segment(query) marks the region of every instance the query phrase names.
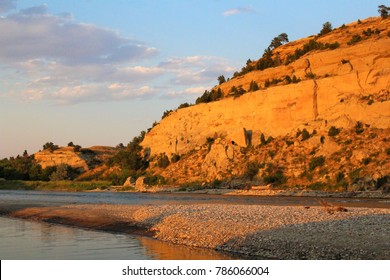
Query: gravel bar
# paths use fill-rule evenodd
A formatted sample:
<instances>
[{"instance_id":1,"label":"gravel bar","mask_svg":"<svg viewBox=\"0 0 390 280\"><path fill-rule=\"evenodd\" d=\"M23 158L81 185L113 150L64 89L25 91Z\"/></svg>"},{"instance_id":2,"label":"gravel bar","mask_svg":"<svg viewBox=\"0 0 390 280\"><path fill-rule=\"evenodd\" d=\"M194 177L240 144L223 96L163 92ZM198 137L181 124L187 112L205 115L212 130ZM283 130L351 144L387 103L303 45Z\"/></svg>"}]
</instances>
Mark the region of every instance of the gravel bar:
<instances>
[{"instance_id":1,"label":"gravel bar","mask_svg":"<svg viewBox=\"0 0 390 280\"><path fill-rule=\"evenodd\" d=\"M159 240L188 246L208 248L239 254L241 258L254 259L390 259L390 209L368 208L358 208L338 209L332 206L326 207L239 205L207 204L177 205L108 205L104 204L94 205L69 205L54 207L32 207L24 208L20 207L12 209L0 204L0 213L8 216L70 225L100 230L147 234Z\"/></svg>"}]
</instances>

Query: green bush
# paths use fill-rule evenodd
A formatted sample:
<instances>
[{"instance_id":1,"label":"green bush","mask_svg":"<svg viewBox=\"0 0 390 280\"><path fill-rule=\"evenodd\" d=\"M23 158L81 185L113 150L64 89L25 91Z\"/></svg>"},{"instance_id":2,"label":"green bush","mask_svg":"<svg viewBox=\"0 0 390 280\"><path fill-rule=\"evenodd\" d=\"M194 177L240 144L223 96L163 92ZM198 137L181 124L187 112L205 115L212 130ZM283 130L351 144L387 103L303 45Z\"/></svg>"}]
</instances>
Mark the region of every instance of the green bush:
<instances>
[{"instance_id":1,"label":"green bush","mask_svg":"<svg viewBox=\"0 0 390 280\"><path fill-rule=\"evenodd\" d=\"M284 175L282 170L277 170L277 171L273 173L263 177L264 183L269 184L279 185L284 183L287 181L287 177Z\"/></svg>"},{"instance_id":2,"label":"green bush","mask_svg":"<svg viewBox=\"0 0 390 280\"><path fill-rule=\"evenodd\" d=\"M340 129L339 129L334 126L333 126L329 129L328 133L328 137L329 136L333 137L339 134L340 133Z\"/></svg>"},{"instance_id":3,"label":"green bush","mask_svg":"<svg viewBox=\"0 0 390 280\"><path fill-rule=\"evenodd\" d=\"M292 78L292 83L298 83L302 80L299 78L297 78L294 74Z\"/></svg>"},{"instance_id":4,"label":"green bush","mask_svg":"<svg viewBox=\"0 0 390 280\"><path fill-rule=\"evenodd\" d=\"M254 177L258 174L260 166L260 164L256 162L249 162L247 165L247 167L244 176L248 178L250 179L248 180L253 180Z\"/></svg>"},{"instance_id":5,"label":"green bush","mask_svg":"<svg viewBox=\"0 0 390 280\"><path fill-rule=\"evenodd\" d=\"M157 166L161 168L165 168L169 166L170 162L167 155L164 153L163 153L159 155L157 159Z\"/></svg>"},{"instance_id":6,"label":"green bush","mask_svg":"<svg viewBox=\"0 0 390 280\"><path fill-rule=\"evenodd\" d=\"M320 36L330 33L333 29L333 28L330 22L325 22L323 25L323 27L319 34Z\"/></svg>"},{"instance_id":7,"label":"green bush","mask_svg":"<svg viewBox=\"0 0 390 280\"><path fill-rule=\"evenodd\" d=\"M341 186L345 188L348 186L348 183L343 172L338 172L336 175L336 182L338 186Z\"/></svg>"},{"instance_id":8,"label":"green bush","mask_svg":"<svg viewBox=\"0 0 390 280\"><path fill-rule=\"evenodd\" d=\"M186 102L187 103L180 104L178 107L178 109L181 109L186 108L192 106L190 104Z\"/></svg>"},{"instance_id":9,"label":"green bush","mask_svg":"<svg viewBox=\"0 0 390 280\"><path fill-rule=\"evenodd\" d=\"M364 159L363 157L362 162L364 165L367 165L373 160L369 157L365 158Z\"/></svg>"},{"instance_id":10,"label":"green bush","mask_svg":"<svg viewBox=\"0 0 390 280\"><path fill-rule=\"evenodd\" d=\"M173 154L171 158L171 162L174 163L178 162L181 158L180 155L176 154Z\"/></svg>"},{"instance_id":11,"label":"green bush","mask_svg":"<svg viewBox=\"0 0 390 280\"><path fill-rule=\"evenodd\" d=\"M141 156L142 146L141 148L140 144L143 140L145 136L145 131L141 131L140 136L134 137L132 141L128 143L125 149L122 148L118 150L114 156L107 161L109 166L117 165L123 169L135 170L134 171L146 168L148 166L148 162L144 160Z\"/></svg>"},{"instance_id":12,"label":"green bush","mask_svg":"<svg viewBox=\"0 0 390 280\"><path fill-rule=\"evenodd\" d=\"M285 43L289 43L288 36L286 33L282 33L276 37L274 37L270 44L269 49L271 49L272 50L277 48Z\"/></svg>"},{"instance_id":13,"label":"green bush","mask_svg":"<svg viewBox=\"0 0 390 280\"><path fill-rule=\"evenodd\" d=\"M359 35L355 34L355 36L354 34L350 41L347 42L348 45L353 45L361 41L362 39L363 38Z\"/></svg>"},{"instance_id":14,"label":"green bush","mask_svg":"<svg viewBox=\"0 0 390 280\"><path fill-rule=\"evenodd\" d=\"M162 118L162 119L166 118L168 116L170 116L168 115L174 111L171 110L167 110L163 113Z\"/></svg>"},{"instance_id":15,"label":"green bush","mask_svg":"<svg viewBox=\"0 0 390 280\"><path fill-rule=\"evenodd\" d=\"M50 150L48 151L53 152L55 150L59 149L59 146L54 144L52 143L54 142L48 142L44 144L43 147L44 150Z\"/></svg>"},{"instance_id":16,"label":"green bush","mask_svg":"<svg viewBox=\"0 0 390 280\"><path fill-rule=\"evenodd\" d=\"M249 92L251 92L259 90L259 86L258 85L255 81L251 81L249 88Z\"/></svg>"},{"instance_id":17,"label":"green bush","mask_svg":"<svg viewBox=\"0 0 390 280\"><path fill-rule=\"evenodd\" d=\"M325 162L325 157L323 156L317 156L319 157L314 157L310 160L309 165L309 170L312 171L317 167L324 166Z\"/></svg>"},{"instance_id":18,"label":"green bush","mask_svg":"<svg viewBox=\"0 0 390 280\"><path fill-rule=\"evenodd\" d=\"M297 60L304 55L309 52L315 50L322 50L329 49L333 50L339 47L341 43L336 42L332 43L328 43L324 44L313 39L312 39L301 48L296 49L294 53L295 54L289 54L285 60L285 64L287 65Z\"/></svg>"},{"instance_id":19,"label":"green bush","mask_svg":"<svg viewBox=\"0 0 390 280\"><path fill-rule=\"evenodd\" d=\"M385 175L385 176L378 178L378 179L375 184L375 189L383 189L384 192L390 192L390 175Z\"/></svg>"},{"instance_id":20,"label":"green bush","mask_svg":"<svg viewBox=\"0 0 390 280\"><path fill-rule=\"evenodd\" d=\"M355 130L356 134L360 134L364 132L363 124L359 121L358 121L355 126Z\"/></svg>"},{"instance_id":21,"label":"green bush","mask_svg":"<svg viewBox=\"0 0 390 280\"><path fill-rule=\"evenodd\" d=\"M307 72L305 76L306 78L310 79L314 79L316 76L317 75L311 72Z\"/></svg>"},{"instance_id":22,"label":"green bush","mask_svg":"<svg viewBox=\"0 0 390 280\"><path fill-rule=\"evenodd\" d=\"M380 15L383 18L381 19L385 19L389 16L390 8L390 7L388 7L384 5L379 5L378 7L378 11Z\"/></svg>"},{"instance_id":23,"label":"green bush","mask_svg":"<svg viewBox=\"0 0 390 280\"><path fill-rule=\"evenodd\" d=\"M153 186L158 185L162 185L166 184L166 180L163 176L159 175L154 175L147 178L149 179L148 184Z\"/></svg>"},{"instance_id":24,"label":"green bush","mask_svg":"<svg viewBox=\"0 0 390 280\"><path fill-rule=\"evenodd\" d=\"M317 182L313 183L307 186L308 189L312 190L316 190L323 191L327 189L327 184L323 182Z\"/></svg>"},{"instance_id":25,"label":"green bush","mask_svg":"<svg viewBox=\"0 0 390 280\"><path fill-rule=\"evenodd\" d=\"M302 141L304 141L310 138L310 136L309 132L305 129L303 129L301 135L302 133Z\"/></svg>"},{"instance_id":26,"label":"green bush","mask_svg":"<svg viewBox=\"0 0 390 280\"><path fill-rule=\"evenodd\" d=\"M266 145L270 143L275 139L271 136L268 137L266 141L264 134L262 133L260 137L260 145L262 146Z\"/></svg>"},{"instance_id":27,"label":"green bush","mask_svg":"<svg viewBox=\"0 0 390 280\"><path fill-rule=\"evenodd\" d=\"M360 168L356 168L358 169L355 169L348 174L348 176L353 183L357 181L360 177L360 173L361 169Z\"/></svg>"},{"instance_id":28,"label":"green bush","mask_svg":"<svg viewBox=\"0 0 390 280\"><path fill-rule=\"evenodd\" d=\"M226 80L224 76L222 75L217 78L219 85L220 85L226 82Z\"/></svg>"}]
</instances>

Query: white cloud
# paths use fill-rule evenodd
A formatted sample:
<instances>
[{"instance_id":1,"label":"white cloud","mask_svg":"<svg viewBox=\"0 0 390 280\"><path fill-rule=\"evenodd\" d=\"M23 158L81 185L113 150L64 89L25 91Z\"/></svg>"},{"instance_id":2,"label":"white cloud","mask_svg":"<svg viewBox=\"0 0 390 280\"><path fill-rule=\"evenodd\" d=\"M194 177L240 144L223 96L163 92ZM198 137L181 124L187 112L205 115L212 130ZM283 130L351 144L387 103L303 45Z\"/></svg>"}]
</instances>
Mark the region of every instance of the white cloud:
<instances>
[{"instance_id":1,"label":"white cloud","mask_svg":"<svg viewBox=\"0 0 390 280\"><path fill-rule=\"evenodd\" d=\"M161 62L159 65L160 67L168 69L189 68L193 67L204 66L206 61L204 56L189 56L187 57L174 57L170 58L165 61Z\"/></svg>"},{"instance_id":2,"label":"white cloud","mask_svg":"<svg viewBox=\"0 0 390 280\"><path fill-rule=\"evenodd\" d=\"M198 87L194 87L186 88L182 90L169 92L167 95L167 96L172 98L176 98L181 97L179 98L186 97L197 97L201 96L204 92L205 90L209 90L209 88L208 87L200 86Z\"/></svg>"},{"instance_id":3,"label":"white cloud","mask_svg":"<svg viewBox=\"0 0 390 280\"><path fill-rule=\"evenodd\" d=\"M38 88L30 87L21 92L23 96L23 99L30 101L48 100L60 105L67 105L79 103L109 101L140 99L150 98L156 94L156 90L154 88L147 86L136 87L130 84L122 84L119 83L115 84L83 84L64 86L55 90L49 88L39 87Z\"/></svg>"},{"instance_id":4,"label":"white cloud","mask_svg":"<svg viewBox=\"0 0 390 280\"><path fill-rule=\"evenodd\" d=\"M15 8L16 6L16 2L18 1L14 0L0 0L0 13L6 12Z\"/></svg>"},{"instance_id":5,"label":"white cloud","mask_svg":"<svg viewBox=\"0 0 390 280\"><path fill-rule=\"evenodd\" d=\"M231 16L238 14L245 13L252 13L256 11L251 7L237 7L239 8L230 9L223 12L222 15L226 17Z\"/></svg>"},{"instance_id":6,"label":"white cloud","mask_svg":"<svg viewBox=\"0 0 390 280\"><path fill-rule=\"evenodd\" d=\"M2 39L2 46L0 49L0 61L6 62L13 61L24 61L30 59L36 59L43 58L47 60L54 60L67 64L76 65L90 63L120 63L138 60L154 56L158 51L154 48L146 46L134 40L120 36L117 32L90 24L74 22L68 17L46 14L46 6L27 9L0 19L0 36Z\"/></svg>"},{"instance_id":7,"label":"white cloud","mask_svg":"<svg viewBox=\"0 0 390 280\"><path fill-rule=\"evenodd\" d=\"M46 14L48 9L48 8L47 4L43 4L39 6L29 7L31 8L22 9L20 12L20 14L29 15L33 15Z\"/></svg>"},{"instance_id":8,"label":"white cloud","mask_svg":"<svg viewBox=\"0 0 390 280\"><path fill-rule=\"evenodd\" d=\"M71 104L85 102L120 100L125 100L137 98L150 98L154 96L176 98L203 93L205 89L209 88L216 84L218 75L228 75L237 70L229 66L228 60L218 57L197 55L181 57L172 57L151 66L149 58L156 58L157 49L146 45L139 41L121 36L118 32L91 24L77 22L70 14L53 15L48 13L47 5L42 5L25 9L15 13L0 17L0 36L1 40L0 57L0 79L4 81L2 86L7 92L7 97L19 98L30 102L44 100L58 104Z\"/></svg>"},{"instance_id":9,"label":"white cloud","mask_svg":"<svg viewBox=\"0 0 390 280\"><path fill-rule=\"evenodd\" d=\"M177 57L169 59L167 61L160 63L160 67L164 68L173 74L172 83L178 85L191 85L198 84L209 85L213 83L215 84L219 75L226 75L230 74L236 70L229 65L227 60L219 57L207 56L190 56L188 57Z\"/></svg>"}]
</instances>

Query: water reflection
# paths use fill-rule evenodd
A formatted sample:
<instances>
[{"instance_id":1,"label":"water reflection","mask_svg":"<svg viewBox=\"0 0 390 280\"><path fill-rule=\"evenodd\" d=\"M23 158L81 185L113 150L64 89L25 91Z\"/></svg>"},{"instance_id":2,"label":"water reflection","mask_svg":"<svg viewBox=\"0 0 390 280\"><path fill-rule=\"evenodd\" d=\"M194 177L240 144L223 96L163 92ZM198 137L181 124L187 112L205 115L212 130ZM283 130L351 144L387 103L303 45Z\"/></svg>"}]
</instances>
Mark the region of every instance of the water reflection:
<instances>
[{"instance_id":1,"label":"water reflection","mask_svg":"<svg viewBox=\"0 0 390 280\"><path fill-rule=\"evenodd\" d=\"M201 249L195 249L167 244L150 238L133 235L123 234L116 234L86 230L75 228L27 221L0 217L0 259L40 259L44 260L55 259L65 260L90 259L115 260L135 260L158 259L230 259L226 255L215 252L211 250Z\"/></svg>"},{"instance_id":2,"label":"water reflection","mask_svg":"<svg viewBox=\"0 0 390 280\"><path fill-rule=\"evenodd\" d=\"M155 259L176 260L212 260L229 259L233 259L233 257L211 250L204 249L200 248L194 248L164 243L150 238L141 237L140 240L142 245L145 249L147 254L155 256Z\"/></svg>"},{"instance_id":3,"label":"water reflection","mask_svg":"<svg viewBox=\"0 0 390 280\"><path fill-rule=\"evenodd\" d=\"M318 198L312 197L290 197L242 196L226 196L206 194L188 194L166 193L121 193L109 192L93 193L89 192L81 193L52 192L36 191L4 190L0 190L0 203L12 203L16 205L21 204L25 206L30 204L33 205L41 204L47 206L53 206L67 204L97 204L101 203L108 204L139 204L146 205L151 204L155 205L168 204L220 203L224 204L247 205L301 205L310 206L319 205ZM390 207L389 199L374 199L352 198L326 198L327 202L337 205L347 207L363 207L386 208Z\"/></svg>"}]
</instances>

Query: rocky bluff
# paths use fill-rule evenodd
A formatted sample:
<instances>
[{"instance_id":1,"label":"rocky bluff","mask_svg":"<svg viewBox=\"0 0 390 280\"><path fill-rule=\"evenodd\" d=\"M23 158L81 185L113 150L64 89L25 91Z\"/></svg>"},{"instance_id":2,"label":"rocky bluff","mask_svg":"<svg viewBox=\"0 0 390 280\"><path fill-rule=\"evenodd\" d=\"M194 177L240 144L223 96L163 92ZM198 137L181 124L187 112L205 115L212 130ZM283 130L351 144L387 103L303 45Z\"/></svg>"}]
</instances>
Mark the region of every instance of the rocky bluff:
<instances>
[{"instance_id":1,"label":"rocky bluff","mask_svg":"<svg viewBox=\"0 0 390 280\"><path fill-rule=\"evenodd\" d=\"M163 154L170 158L174 155L181 155L180 160L163 169L151 164L151 171L183 182L187 180L211 181L245 175L248 162L256 162L260 167L260 172L256 175L259 179L276 174L274 170L265 171L272 163L274 169L279 170L293 183L297 183L299 177L309 176L308 183L314 178L323 183L341 181L329 166L335 158L340 159L336 165L347 179L349 173L359 168L362 178L370 172L378 173L377 178L387 175L381 168L389 169L389 159L384 147L389 147L390 103L390 19L370 18L365 20L342 26L323 36L313 36L285 44L273 50L273 58L280 61L279 65L262 70L253 70L222 83L213 89L222 91L223 97L217 101L199 104L176 110L163 119L147 133L142 144L145 154L153 161ZM355 157L350 153L356 152L361 149L360 161L365 158L382 158L374 153L383 154L383 161L378 168L370 168L360 162L355 162ZM312 50L287 62L295 53L314 41L323 45L336 44L335 48L321 48ZM318 175L317 169L309 170L309 164L312 158L324 156L322 175ZM258 90L237 96L231 92L234 87L248 92L251 82L256 82L259 86ZM330 136L329 130L333 127L342 133ZM310 134L304 139L300 133L304 130ZM286 158L277 160L284 150ZM294 83L289 82L294 75L298 81ZM357 127L361 127L362 132L356 133ZM268 144L266 139L274 140ZM350 143L345 147L344 141Z\"/></svg>"}]
</instances>

